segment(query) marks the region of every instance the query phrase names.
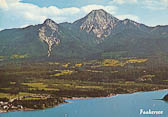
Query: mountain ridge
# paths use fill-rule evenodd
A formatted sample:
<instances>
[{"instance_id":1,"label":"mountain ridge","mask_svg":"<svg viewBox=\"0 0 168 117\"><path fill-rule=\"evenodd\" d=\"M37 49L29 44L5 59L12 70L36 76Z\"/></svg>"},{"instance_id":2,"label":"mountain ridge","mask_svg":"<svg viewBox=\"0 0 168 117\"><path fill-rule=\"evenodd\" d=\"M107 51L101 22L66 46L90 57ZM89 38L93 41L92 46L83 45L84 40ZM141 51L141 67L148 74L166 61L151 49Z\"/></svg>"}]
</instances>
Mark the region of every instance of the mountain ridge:
<instances>
[{"instance_id":1,"label":"mountain ridge","mask_svg":"<svg viewBox=\"0 0 168 117\"><path fill-rule=\"evenodd\" d=\"M42 24L35 25L31 25L24 28L7 29L0 31L0 56L8 56L8 58L16 54L21 55L27 54L31 58L35 58L45 56L43 57L58 58L84 58L92 56L98 57L102 57L105 53L111 57L113 55L110 53L120 53L116 56L140 56L155 55L158 53L163 53L167 54L168 50L167 46L168 42L168 25L162 26L159 25L155 27L150 27L144 24L139 23L131 20L130 19L120 20L116 18L112 15L101 9L99 10L94 10L84 17L72 23L60 23L58 24L54 21L50 19L46 19ZM122 54L124 50L126 53Z\"/></svg>"},{"instance_id":2,"label":"mountain ridge","mask_svg":"<svg viewBox=\"0 0 168 117\"><path fill-rule=\"evenodd\" d=\"M150 26L142 23L138 23L146 26L150 28L155 28L155 27L167 27L168 26L168 24L165 25L155 25L155 26ZM24 29L30 26L35 26L40 24L30 25L22 28L10 28L10 29L4 29L0 31L0 32L5 30L10 30L10 29ZM98 10L92 10L90 13L87 14L85 17L89 14L94 11L103 11L106 12L106 13L111 14L102 9L98 9ZM81 19L83 19L81 18L71 23L69 22L62 22L62 23L58 23L58 24L69 23L72 24ZM51 20L52 22L55 22L57 24L55 21L49 18L46 19L42 24L45 23L46 20ZM130 20L129 18L125 18L126 19L120 20L120 21L124 21L124 20ZM137 23L136 21L134 21L135 22ZM115 17L112 15L113 17ZM133 21L132 19L131 21ZM116 17L115 18L117 19ZM83 17L83 18L85 18Z\"/></svg>"}]
</instances>

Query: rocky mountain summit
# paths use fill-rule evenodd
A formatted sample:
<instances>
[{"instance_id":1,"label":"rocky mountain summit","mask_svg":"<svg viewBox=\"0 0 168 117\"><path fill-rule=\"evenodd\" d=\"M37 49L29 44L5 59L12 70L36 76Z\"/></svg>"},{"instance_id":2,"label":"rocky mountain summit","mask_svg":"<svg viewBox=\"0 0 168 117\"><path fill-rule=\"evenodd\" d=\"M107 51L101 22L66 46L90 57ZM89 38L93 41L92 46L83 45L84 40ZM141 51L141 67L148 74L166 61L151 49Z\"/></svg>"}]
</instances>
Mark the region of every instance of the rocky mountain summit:
<instances>
[{"instance_id":1,"label":"rocky mountain summit","mask_svg":"<svg viewBox=\"0 0 168 117\"><path fill-rule=\"evenodd\" d=\"M105 38L111 34L113 29L114 29L117 24L119 21L120 20L116 18L112 16L112 15L101 9L99 10L94 10L88 14L88 15L81 19L75 22L74 23L74 24L79 25L81 30L85 30L89 33L93 33L95 34L97 38L102 39L100 38Z\"/></svg>"}]
</instances>

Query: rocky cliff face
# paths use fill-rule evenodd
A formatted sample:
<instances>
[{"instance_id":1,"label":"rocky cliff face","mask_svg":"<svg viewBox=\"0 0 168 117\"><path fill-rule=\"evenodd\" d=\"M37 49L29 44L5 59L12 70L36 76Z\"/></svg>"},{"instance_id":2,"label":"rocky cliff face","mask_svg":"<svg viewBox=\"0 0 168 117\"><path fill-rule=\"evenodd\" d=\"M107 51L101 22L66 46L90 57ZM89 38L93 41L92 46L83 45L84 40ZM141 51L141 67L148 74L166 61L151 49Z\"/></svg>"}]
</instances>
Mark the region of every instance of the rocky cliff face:
<instances>
[{"instance_id":1,"label":"rocky cliff face","mask_svg":"<svg viewBox=\"0 0 168 117\"><path fill-rule=\"evenodd\" d=\"M95 34L98 39L102 39L105 38L111 34L113 27L114 29L116 25L119 21L118 19L114 17L110 14L109 14L105 11L101 9L99 10L94 10L91 12L85 17L75 22L74 23L74 24L79 25L81 30L85 30L89 33L91 33L91 32Z\"/></svg>"},{"instance_id":2,"label":"rocky cliff face","mask_svg":"<svg viewBox=\"0 0 168 117\"><path fill-rule=\"evenodd\" d=\"M53 21L49 19L47 19L42 25L42 26L39 30L39 39L44 42L48 44L48 57L49 57L51 56L52 48L54 45L58 45L60 43L60 39L57 38L57 36L59 33L58 24L57 24Z\"/></svg>"}]
</instances>

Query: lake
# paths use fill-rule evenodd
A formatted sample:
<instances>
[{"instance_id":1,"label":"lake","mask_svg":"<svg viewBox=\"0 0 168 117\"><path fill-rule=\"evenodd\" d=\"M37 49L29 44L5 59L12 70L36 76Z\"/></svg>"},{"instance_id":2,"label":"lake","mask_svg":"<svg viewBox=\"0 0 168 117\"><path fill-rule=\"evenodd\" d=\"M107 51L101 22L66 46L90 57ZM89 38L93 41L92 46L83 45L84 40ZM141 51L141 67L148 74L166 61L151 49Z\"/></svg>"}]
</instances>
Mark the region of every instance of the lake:
<instances>
[{"instance_id":1,"label":"lake","mask_svg":"<svg viewBox=\"0 0 168 117\"><path fill-rule=\"evenodd\" d=\"M165 95L168 93L168 91L164 90L162 91L142 92L140 92L132 94L122 94L117 96L101 98L86 99L66 100L70 103L63 104L53 108L45 109L47 110L29 111L21 111L5 113L0 113L0 117L157 117L168 117L168 102L167 102L160 100L154 100L157 99L161 99ZM140 109L147 111L150 109L153 111L163 111L163 115L144 115L140 114Z\"/></svg>"}]
</instances>

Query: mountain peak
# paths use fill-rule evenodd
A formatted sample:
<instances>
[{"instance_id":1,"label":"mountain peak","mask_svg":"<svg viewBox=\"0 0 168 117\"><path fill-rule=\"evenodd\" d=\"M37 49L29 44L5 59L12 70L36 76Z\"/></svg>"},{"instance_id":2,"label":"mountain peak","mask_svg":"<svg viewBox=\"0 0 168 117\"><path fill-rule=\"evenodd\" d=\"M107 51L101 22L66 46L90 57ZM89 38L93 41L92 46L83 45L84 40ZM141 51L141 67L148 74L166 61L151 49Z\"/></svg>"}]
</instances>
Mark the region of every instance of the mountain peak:
<instances>
[{"instance_id":1,"label":"mountain peak","mask_svg":"<svg viewBox=\"0 0 168 117\"><path fill-rule=\"evenodd\" d=\"M108 13L104 10L102 9L96 9L98 10L93 10L89 13Z\"/></svg>"},{"instance_id":2,"label":"mountain peak","mask_svg":"<svg viewBox=\"0 0 168 117\"><path fill-rule=\"evenodd\" d=\"M80 28L80 29L85 30L86 30L86 32L90 33L91 31L94 35L95 34L96 37L100 39L101 38L102 38L106 37L110 35L111 31L115 26L118 21L119 23L119 19L116 18L102 9L98 9L100 10L94 10L92 11L87 15L83 18L73 23L75 24L81 27Z\"/></svg>"},{"instance_id":3,"label":"mountain peak","mask_svg":"<svg viewBox=\"0 0 168 117\"><path fill-rule=\"evenodd\" d=\"M122 23L126 25L130 25L131 24L135 26L139 26L140 24L134 21L127 18L127 19L122 20Z\"/></svg>"},{"instance_id":4,"label":"mountain peak","mask_svg":"<svg viewBox=\"0 0 168 117\"><path fill-rule=\"evenodd\" d=\"M59 25L57 23L50 19L46 19L43 24L48 25Z\"/></svg>"},{"instance_id":5,"label":"mountain peak","mask_svg":"<svg viewBox=\"0 0 168 117\"><path fill-rule=\"evenodd\" d=\"M43 24L43 26L45 26L51 28L51 29L56 31L57 29L58 31L58 24L52 20L50 19L46 19Z\"/></svg>"},{"instance_id":6,"label":"mountain peak","mask_svg":"<svg viewBox=\"0 0 168 117\"><path fill-rule=\"evenodd\" d=\"M114 17L114 16L102 9L97 9L99 10L92 10L87 16L97 17L102 18L109 18L113 19L118 20L118 19Z\"/></svg>"}]
</instances>

